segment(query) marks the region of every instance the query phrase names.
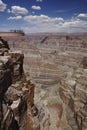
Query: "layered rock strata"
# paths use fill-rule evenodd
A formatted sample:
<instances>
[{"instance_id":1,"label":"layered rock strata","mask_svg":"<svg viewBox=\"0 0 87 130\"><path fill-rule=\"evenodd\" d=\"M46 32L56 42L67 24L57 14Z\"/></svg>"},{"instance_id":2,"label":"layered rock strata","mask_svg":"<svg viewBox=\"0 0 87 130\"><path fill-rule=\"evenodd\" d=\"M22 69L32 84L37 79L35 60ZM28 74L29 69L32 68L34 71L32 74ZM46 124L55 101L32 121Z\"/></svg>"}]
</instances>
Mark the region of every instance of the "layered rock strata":
<instances>
[{"instance_id":1,"label":"layered rock strata","mask_svg":"<svg viewBox=\"0 0 87 130\"><path fill-rule=\"evenodd\" d=\"M25 54L25 66L26 72L29 72L29 74L32 79L36 83L35 92L35 102L37 105L38 111L38 115L37 112L34 113L37 126L39 126L36 128L43 130L54 130L52 129L59 130L86 130L87 128L87 91L86 86L87 88L87 81L86 83L87 77L87 34L81 35L76 35L72 34L70 35L66 34L64 35L57 35L41 36L23 37L15 39L7 38L12 49L16 49L18 48L23 50ZM27 123L27 130L29 127L31 123L32 125L35 130L34 120L30 121L32 122ZM29 113L28 120L32 119L31 118L30 110L29 108L28 115ZM30 127L30 130L32 130L32 127Z\"/></svg>"},{"instance_id":2,"label":"layered rock strata","mask_svg":"<svg viewBox=\"0 0 87 130\"><path fill-rule=\"evenodd\" d=\"M71 77L65 79L61 81L61 84L59 90L60 96L64 103L65 104L66 112L67 121L70 126L70 129L73 130L86 130L87 128L87 88L86 90L87 82L87 70L85 70L81 68L82 69L78 69L72 73ZM69 113L71 114L68 114Z\"/></svg>"}]
</instances>

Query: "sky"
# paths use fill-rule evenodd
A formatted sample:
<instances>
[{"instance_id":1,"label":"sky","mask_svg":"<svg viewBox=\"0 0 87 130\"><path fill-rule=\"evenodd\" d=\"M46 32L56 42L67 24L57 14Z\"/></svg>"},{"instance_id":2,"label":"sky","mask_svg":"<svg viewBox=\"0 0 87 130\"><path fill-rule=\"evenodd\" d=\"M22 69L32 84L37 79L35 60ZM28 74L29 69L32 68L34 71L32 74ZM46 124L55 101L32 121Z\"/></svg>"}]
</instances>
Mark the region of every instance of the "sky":
<instances>
[{"instance_id":1,"label":"sky","mask_svg":"<svg viewBox=\"0 0 87 130\"><path fill-rule=\"evenodd\" d=\"M0 31L8 31L16 29L17 30L22 30L26 33L35 33L52 32L65 32L70 33L83 32L87 32L87 0L0 0Z\"/></svg>"}]
</instances>

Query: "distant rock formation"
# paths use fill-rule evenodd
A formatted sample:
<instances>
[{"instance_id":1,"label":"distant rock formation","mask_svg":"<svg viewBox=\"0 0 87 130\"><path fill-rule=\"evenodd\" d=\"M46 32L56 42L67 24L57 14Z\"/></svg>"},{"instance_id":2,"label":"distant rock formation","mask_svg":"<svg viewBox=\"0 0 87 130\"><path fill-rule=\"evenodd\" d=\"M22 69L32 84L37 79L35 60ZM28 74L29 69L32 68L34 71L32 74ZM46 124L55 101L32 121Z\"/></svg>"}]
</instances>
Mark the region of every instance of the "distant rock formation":
<instances>
[{"instance_id":1,"label":"distant rock formation","mask_svg":"<svg viewBox=\"0 0 87 130\"><path fill-rule=\"evenodd\" d=\"M10 37L23 36L25 35L23 31L19 30L12 30L9 32L0 32L0 36L2 37L6 37L4 36L9 37L10 35Z\"/></svg>"}]
</instances>

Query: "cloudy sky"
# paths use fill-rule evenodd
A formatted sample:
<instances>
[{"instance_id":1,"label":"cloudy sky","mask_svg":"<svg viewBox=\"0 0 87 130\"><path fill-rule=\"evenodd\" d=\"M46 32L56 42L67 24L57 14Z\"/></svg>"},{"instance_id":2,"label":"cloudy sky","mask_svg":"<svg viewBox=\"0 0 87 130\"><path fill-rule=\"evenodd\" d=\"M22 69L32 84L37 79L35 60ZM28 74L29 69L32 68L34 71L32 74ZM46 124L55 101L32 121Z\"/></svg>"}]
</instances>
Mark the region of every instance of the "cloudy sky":
<instances>
[{"instance_id":1,"label":"cloudy sky","mask_svg":"<svg viewBox=\"0 0 87 130\"><path fill-rule=\"evenodd\" d=\"M87 0L0 0L0 31L8 31L12 29L20 29L24 30L24 32L28 33L47 32L66 32L70 33L75 32L87 32Z\"/></svg>"}]
</instances>

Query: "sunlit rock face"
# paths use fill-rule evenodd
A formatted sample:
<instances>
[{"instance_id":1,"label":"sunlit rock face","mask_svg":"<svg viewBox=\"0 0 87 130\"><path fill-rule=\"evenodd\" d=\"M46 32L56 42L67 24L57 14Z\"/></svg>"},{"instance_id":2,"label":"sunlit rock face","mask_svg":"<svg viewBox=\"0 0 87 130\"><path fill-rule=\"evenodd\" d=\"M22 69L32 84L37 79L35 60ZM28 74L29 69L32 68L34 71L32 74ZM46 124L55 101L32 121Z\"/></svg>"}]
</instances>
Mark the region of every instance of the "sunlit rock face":
<instances>
[{"instance_id":1,"label":"sunlit rock face","mask_svg":"<svg viewBox=\"0 0 87 130\"><path fill-rule=\"evenodd\" d=\"M30 80L26 77L24 73L23 66L24 54L20 51L13 51L9 50L9 46L7 42L1 38L0 39L0 55L1 53L0 60L0 130L27 130L31 129L33 123L34 126L35 127L31 130L36 130L37 126L35 123L35 120L34 122L31 121L34 120L34 114L33 114L35 110L34 99L34 84L30 82ZM32 124L30 123L32 122ZM28 124L30 125L27 125Z\"/></svg>"},{"instance_id":2,"label":"sunlit rock face","mask_svg":"<svg viewBox=\"0 0 87 130\"><path fill-rule=\"evenodd\" d=\"M27 128L25 129L30 130L64 130L86 130L87 128L87 81L87 35L85 34L80 35L75 35L71 34L71 35L66 34L60 35L62 34L42 34L44 35L30 36L21 37L10 39L12 38L4 38L8 40L9 45L12 50L16 50L18 49L23 51L24 55L24 65L25 71L28 77L34 82L35 86L35 90L34 92L30 94L30 102L34 102L35 105L32 104L33 107L28 106L28 110L27 115L29 116L24 115L24 120L25 120L27 116L27 120L25 122ZM33 98L32 98L34 94L34 100L32 100ZM21 128L24 129L23 125ZM30 87L32 91L33 88Z\"/></svg>"}]
</instances>

